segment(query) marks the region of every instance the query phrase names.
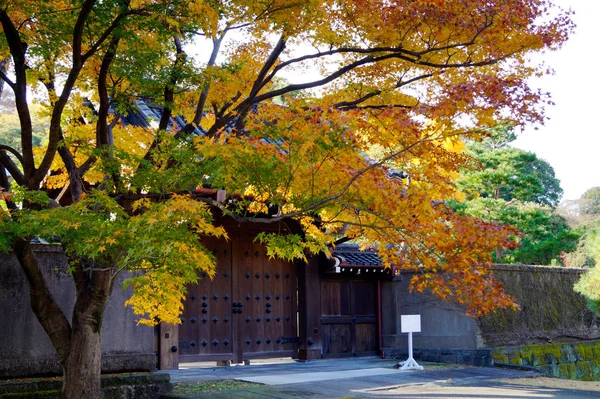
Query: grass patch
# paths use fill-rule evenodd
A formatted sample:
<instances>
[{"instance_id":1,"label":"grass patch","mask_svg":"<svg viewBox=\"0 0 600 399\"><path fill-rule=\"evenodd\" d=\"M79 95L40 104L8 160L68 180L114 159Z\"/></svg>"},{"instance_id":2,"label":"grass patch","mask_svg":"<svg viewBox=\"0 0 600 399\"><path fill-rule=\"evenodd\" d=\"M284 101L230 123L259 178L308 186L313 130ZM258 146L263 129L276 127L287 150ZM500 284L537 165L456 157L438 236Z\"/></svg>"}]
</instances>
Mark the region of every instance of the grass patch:
<instances>
[{"instance_id":1,"label":"grass patch","mask_svg":"<svg viewBox=\"0 0 600 399\"><path fill-rule=\"evenodd\" d=\"M179 394L190 394L210 392L214 392L224 390L229 390L250 388L262 385L262 384L236 380L213 380L211 381L187 382L174 384L172 393Z\"/></svg>"}]
</instances>

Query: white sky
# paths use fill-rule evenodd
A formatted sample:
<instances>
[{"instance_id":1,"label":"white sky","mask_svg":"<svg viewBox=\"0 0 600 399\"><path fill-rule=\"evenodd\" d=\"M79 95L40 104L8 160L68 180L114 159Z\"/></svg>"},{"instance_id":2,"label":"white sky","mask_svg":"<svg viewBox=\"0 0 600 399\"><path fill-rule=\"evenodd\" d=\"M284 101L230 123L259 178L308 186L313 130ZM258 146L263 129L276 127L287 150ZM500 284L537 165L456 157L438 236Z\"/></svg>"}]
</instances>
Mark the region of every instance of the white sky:
<instances>
[{"instance_id":1,"label":"white sky","mask_svg":"<svg viewBox=\"0 0 600 399\"><path fill-rule=\"evenodd\" d=\"M561 50L543 56L544 61L556 71L555 76L547 76L531 84L551 93L555 106L547 108L546 115L551 119L537 131L532 128L526 129L514 144L517 147L533 152L550 163L553 167L564 191L563 199L568 200L577 199L589 188L600 185L600 125L594 118L600 114L600 102L596 99L600 93L600 80L597 63L600 59L599 47L597 41L598 16L600 15L600 2L596 0L554 0L557 4L575 11L573 18L577 26L575 33Z\"/></svg>"}]
</instances>

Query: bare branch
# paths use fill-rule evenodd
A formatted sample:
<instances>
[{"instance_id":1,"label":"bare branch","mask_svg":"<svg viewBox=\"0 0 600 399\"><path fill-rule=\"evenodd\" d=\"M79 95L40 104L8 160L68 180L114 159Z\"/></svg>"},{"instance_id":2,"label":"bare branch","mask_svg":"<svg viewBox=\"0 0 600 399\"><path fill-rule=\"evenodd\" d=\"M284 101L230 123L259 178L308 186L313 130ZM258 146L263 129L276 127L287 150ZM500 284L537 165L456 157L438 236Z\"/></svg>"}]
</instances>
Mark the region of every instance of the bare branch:
<instances>
[{"instance_id":1,"label":"bare branch","mask_svg":"<svg viewBox=\"0 0 600 399\"><path fill-rule=\"evenodd\" d=\"M0 151L5 151L9 152L17 158L21 164L22 166L24 162L23 156L15 149L7 145L0 144Z\"/></svg>"},{"instance_id":2,"label":"bare branch","mask_svg":"<svg viewBox=\"0 0 600 399\"><path fill-rule=\"evenodd\" d=\"M2 97L4 83L6 83L11 87L14 92L16 89L15 83L6 75L6 71L11 58L8 57L0 61L0 98Z\"/></svg>"},{"instance_id":3,"label":"bare branch","mask_svg":"<svg viewBox=\"0 0 600 399\"><path fill-rule=\"evenodd\" d=\"M359 104L373 97L380 95L384 90L375 90L375 91L368 93L356 100L352 101L346 101L337 103L332 106L335 108L342 109L346 109L350 108L353 109ZM434 76L433 72L415 77L406 81L398 81L392 90L400 88L408 85L417 81L425 79ZM402 106L406 108L411 108L411 106ZM380 107L385 108L390 105L384 106L383 105Z\"/></svg>"},{"instance_id":4,"label":"bare branch","mask_svg":"<svg viewBox=\"0 0 600 399\"><path fill-rule=\"evenodd\" d=\"M8 155L5 150L0 150L0 164L2 164L11 175L14 179L19 185L25 185L25 176L18 167L12 160Z\"/></svg>"},{"instance_id":5,"label":"bare branch","mask_svg":"<svg viewBox=\"0 0 600 399\"><path fill-rule=\"evenodd\" d=\"M15 74L16 81L12 87L15 95L15 102L20 123L21 131L21 144L23 159L22 163L24 175L28 185L32 186L29 181L33 176L36 170L33 156L32 127L31 117L27 99L27 81L25 57L27 46L22 40L19 33L5 10L0 10L0 22L12 56L14 64Z\"/></svg>"},{"instance_id":6,"label":"bare branch","mask_svg":"<svg viewBox=\"0 0 600 399\"><path fill-rule=\"evenodd\" d=\"M196 109L195 115L193 121L194 124L199 125L202 119L207 100L210 87L210 83L207 82L204 88L201 93ZM214 66L220 49L221 44L225 36L225 32L223 34L214 39L213 40L213 49L211 55L207 64L208 67Z\"/></svg>"}]
</instances>

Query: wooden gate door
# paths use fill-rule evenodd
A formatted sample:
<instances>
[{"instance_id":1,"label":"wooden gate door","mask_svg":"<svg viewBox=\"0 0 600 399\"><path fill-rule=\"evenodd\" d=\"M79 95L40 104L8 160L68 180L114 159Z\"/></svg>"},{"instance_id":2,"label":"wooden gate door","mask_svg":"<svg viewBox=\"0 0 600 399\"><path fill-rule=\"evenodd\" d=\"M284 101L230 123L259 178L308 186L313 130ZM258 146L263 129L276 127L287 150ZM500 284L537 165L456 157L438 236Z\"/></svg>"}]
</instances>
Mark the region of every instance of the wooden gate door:
<instances>
[{"instance_id":1,"label":"wooden gate door","mask_svg":"<svg viewBox=\"0 0 600 399\"><path fill-rule=\"evenodd\" d=\"M232 361L236 363L255 358L282 357L293 357L297 354L296 279L295 266L291 263L268 259L264 246L253 243L249 236L232 236L229 241L219 240L208 240L206 245L217 257L217 270L214 279L202 278L197 285L188 287L188 297L185 303L182 321L179 331L180 362L213 361Z\"/></svg>"},{"instance_id":2,"label":"wooden gate door","mask_svg":"<svg viewBox=\"0 0 600 399\"><path fill-rule=\"evenodd\" d=\"M376 355L378 346L377 311L377 281L321 280L321 322L323 333L323 357L338 357Z\"/></svg>"},{"instance_id":3,"label":"wooden gate door","mask_svg":"<svg viewBox=\"0 0 600 399\"><path fill-rule=\"evenodd\" d=\"M205 243L206 247L213 252L217 260L216 276L211 280L203 273L197 285L188 286L188 296L185 302L182 320L179 330L179 362L218 361L232 361L234 349L232 321L232 258L231 243L224 240L209 239Z\"/></svg>"},{"instance_id":4,"label":"wooden gate door","mask_svg":"<svg viewBox=\"0 0 600 399\"><path fill-rule=\"evenodd\" d=\"M297 326L296 279L295 266L291 263L268 258L264 247L241 237L239 241L238 250L234 255L234 276L237 286L235 290L238 294L237 302L239 310L234 324L237 347L234 358L235 362L257 358L280 357L295 357L297 353Z\"/></svg>"}]
</instances>

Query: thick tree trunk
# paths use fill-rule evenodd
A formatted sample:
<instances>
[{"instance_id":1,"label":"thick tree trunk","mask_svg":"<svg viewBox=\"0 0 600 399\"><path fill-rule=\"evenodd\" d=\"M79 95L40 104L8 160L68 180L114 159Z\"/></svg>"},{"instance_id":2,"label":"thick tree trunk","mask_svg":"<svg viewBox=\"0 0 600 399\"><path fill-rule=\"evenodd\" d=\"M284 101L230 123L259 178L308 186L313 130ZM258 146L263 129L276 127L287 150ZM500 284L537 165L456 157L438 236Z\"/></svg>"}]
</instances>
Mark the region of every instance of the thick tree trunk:
<instances>
[{"instance_id":1,"label":"thick tree trunk","mask_svg":"<svg viewBox=\"0 0 600 399\"><path fill-rule=\"evenodd\" d=\"M97 270L93 261L85 259L69 260L76 265L73 274L76 290L76 298L70 324L50 292L29 241L18 241L14 247L15 253L28 280L32 310L47 333L58 354L63 370L64 381L61 399L95 399L101 397L101 329L104 312L113 288L114 277L110 269Z\"/></svg>"},{"instance_id":2,"label":"thick tree trunk","mask_svg":"<svg viewBox=\"0 0 600 399\"><path fill-rule=\"evenodd\" d=\"M73 323L70 351L67 362L64 366L62 399L84 398L89 399L101 398L101 335L99 330L83 320L87 317L82 314L76 315L74 311L73 317L79 319Z\"/></svg>"},{"instance_id":3,"label":"thick tree trunk","mask_svg":"<svg viewBox=\"0 0 600 399\"><path fill-rule=\"evenodd\" d=\"M113 277L110 271L83 271L84 269L77 267L73 275L76 287L76 300L73 311L71 325L72 331L69 352L67 360L63 365L64 375L62 399L81 398L91 399L101 397L101 361L102 349L101 331L104 312L112 291ZM85 266L90 267L94 266L93 262Z\"/></svg>"}]
</instances>

